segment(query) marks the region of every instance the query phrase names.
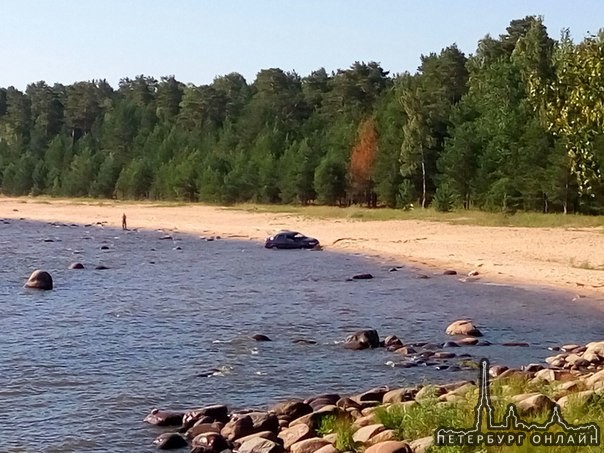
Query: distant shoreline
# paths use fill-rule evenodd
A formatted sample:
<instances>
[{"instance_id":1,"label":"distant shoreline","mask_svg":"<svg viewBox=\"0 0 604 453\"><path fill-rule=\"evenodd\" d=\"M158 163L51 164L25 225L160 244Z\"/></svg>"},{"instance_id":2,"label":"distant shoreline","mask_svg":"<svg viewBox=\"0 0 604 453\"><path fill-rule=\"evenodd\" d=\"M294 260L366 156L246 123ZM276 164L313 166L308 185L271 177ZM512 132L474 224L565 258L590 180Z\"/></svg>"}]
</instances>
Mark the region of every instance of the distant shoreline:
<instances>
[{"instance_id":1,"label":"distant shoreline","mask_svg":"<svg viewBox=\"0 0 604 453\"><path fill-rule=\"evenodd\" d=\"M415 266L425 272L441 273L447 269L457 270L460 279L472 271L479 272L476 278L518 286L537 286L543 289L561 290L575 296L586 296L604 301L604 234L596 228L532 228L455 225L443 222L416 220L376 220L362 221L338 218L307 218L299 214L255 212L197 204L172 205L146 202L137 203L106 200L97 201L24 197L20 198L0 197L0 217L4 218L83 223L105 222L106 226L121 229L122 214L126 214L129 229L160 230L207 236L212 235L261 241L279 229L294 229L319 239L325 250L363 254L369 257L404 265Z\"/></svg>"}]
</instances>

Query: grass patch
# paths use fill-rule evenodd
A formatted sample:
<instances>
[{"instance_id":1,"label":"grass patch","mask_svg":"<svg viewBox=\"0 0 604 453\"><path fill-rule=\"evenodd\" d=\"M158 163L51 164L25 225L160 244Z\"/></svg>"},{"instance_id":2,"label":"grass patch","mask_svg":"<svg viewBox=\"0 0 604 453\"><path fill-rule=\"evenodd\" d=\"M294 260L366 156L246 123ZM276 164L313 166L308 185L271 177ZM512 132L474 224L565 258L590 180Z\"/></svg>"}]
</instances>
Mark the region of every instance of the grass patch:
<instances>
[{"instance_id":1,"label":"grass patch","mask_svg":"<svg viewBox=\"0 0 604 453\"><path fill-rule=\"evenodd\" d=\"M411 405L399 404L377 408L374 414L377 421L383 424L385 428L394 430L397 439L408 441L433 435L435 430L440 427L463 428L471 428L474 424L474 411L478 397L478 388L467 392L464 399L456 403L446 403L430 397ZM539 392L553 399L559 392L559 382L554 383L526 381L518 376L503 380L499 379L491 382L490 392L497 422L501 421L513 396L524 393ZM602 446L585 447L559 446L536 447L530 444L528 436L522 446L487 447L483 446L463 446L431 447L428 451L432 453L499 453L508 452L531 453L549 452L558 453L594 453L603 451ZM598 392L587 400L571 400L562 412L566 422L574 425L588 423L597 423L602 431L604 427L604 392ZM542 423L551 416L548 410L531 416L524 416L525 421ZM580 385L578 390L584 390Z\"/></svg>"},{"instance_id":2,"label":"grass patch","mask_svg":"<svg viewBox=\"0 0 604 453\"><path fill-rule=\"evenodd\" d=\"M518 227L563 228L604 228L604 216L589 216L569 214L546 214L530 212L518 212L514 214L493 213L474 210L445 212L438 212L432 208L407 210L383 208L371 209L355 206L342 208L331 206L306 206L284 205L240 204L227 208L252 212L298 215L308 218L335 219L343 219L365 221L406 220L433 221L464 225Z\"/></svg>"},{"instance_id":3,"label":"grass patch","mask_svg":"<svg viewBox=\"0 0 604 453\"><path fill-rule=\"evenodd\" d=\"M471 426L473 422L473 406L466 404L442 404L437 399L427 398L415 404L409 406L399 405L394 405L388 408L378 408L375 412L376 419L388 429L392 429L398 439L417 439L433 435L434 430L441 426L462 427Z\"/></svg>"},{"instance_id":4,"label":"grass patch","mask_svg":"<svg viewBox=\"0 0 604 453\"><path fill-rule=\"evenodd\" d=\"M552 214L546 214L531 212L517 212L513 214L484 212L476 210L461 210L449 212L439 212L431 208L423 209L419 208L407 210L384 208L372 209L356 206L347 207L323 206L273 205L247 203L228 206L206 203L192 203L180 201L142 200L122 200L87 198L55 198L45 195L33 197L23 197L19 199L19 203L40 203L65 202L73 204L89 204L101 206L140 205L151 207L176 207L202 205L218 207L231 210L241 210L249 212L284 214L299 216L307 218L339 219L366 221L409 220L443 222L452 224L484 226L516 227L565 228L599 228L604 230L604 216L591 216L570 214L566 215L560 213Z\"/></svg>"},{"instance_id":5,"label":"grass patch","mask_svg":"<svg viewBox=\"0 0 604 453\"><path fill-rule=\"evenodd\" d=\"M353 439L354 430L352 425L352 421L349 417L341 416L329 415L321 418L317 432L320 436L324 436L328 434L336 434L337 437L334 445L337 450L343 452L349 451L351 452L355 452L359 450L359 446Z\"/></svg>"}]
</instances>

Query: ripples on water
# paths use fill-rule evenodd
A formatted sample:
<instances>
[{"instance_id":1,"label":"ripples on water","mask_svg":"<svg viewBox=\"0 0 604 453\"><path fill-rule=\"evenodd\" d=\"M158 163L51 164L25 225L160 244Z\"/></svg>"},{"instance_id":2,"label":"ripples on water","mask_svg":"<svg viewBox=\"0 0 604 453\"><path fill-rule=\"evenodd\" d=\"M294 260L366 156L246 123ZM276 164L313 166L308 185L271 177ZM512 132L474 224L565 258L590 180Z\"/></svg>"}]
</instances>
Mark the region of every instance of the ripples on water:
<instances>
[{"instance_id":1,"label":"ripples on water","mask_svg":"<svg viewBox=\"0 0 604 453\"><path fill-rule=\"evenodd\" d=\"M381 336L395 334L405 341L445 341L444 330L450 321L464 317L474 318L490 342L527 341L531 348L478 347L461 350L512 366L541 360L548 355L547 346L571 342L584 342L604 339L603 316L595 301L571 302L571 296L501 286L459 282L456 277L435 276L429 280L415 279L412 269L388 273L388 267L360 257L323 252L266 250L252 241L206 241L178 234L171 240L159 240L163 233L111 230L96 226L87 227L11 221L0 225L0 442L1 451L86 452L155 451L150 442L159 431L141 421L153 407L184 409L215 403L226 403L234 407L263 406L288 396L306 397L319 392L353 392L384 384L394 385L431 380L475 379L474 373L439 371L424 367L407 369L385 366L394 355L383 350L353 352L336 343L359 328L376 328ZM55 290L46 293L22 288L26 279L36 267L50 271L55 281ZM374 280L347 282L346 278L361 271L374 273ZM248 338L260 332L274 341L258 343ZM84 262L85 270L66 270L73 261ZM300 338L318 340L316 345L291 343ZM221 370L208 377L197 376L214 368ZM109 270L93 270L99 264L107 265Z\"/></svg>"}]
</instances>

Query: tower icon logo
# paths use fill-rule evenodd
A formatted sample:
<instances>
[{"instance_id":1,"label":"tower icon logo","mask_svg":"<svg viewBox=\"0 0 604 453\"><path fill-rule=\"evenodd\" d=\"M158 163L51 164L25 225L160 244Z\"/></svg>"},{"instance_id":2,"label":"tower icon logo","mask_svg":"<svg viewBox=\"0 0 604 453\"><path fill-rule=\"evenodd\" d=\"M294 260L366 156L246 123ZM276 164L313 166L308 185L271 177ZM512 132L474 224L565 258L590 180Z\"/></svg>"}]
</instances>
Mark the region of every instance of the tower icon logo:
<instances>
[{"instance_id":1,"label":"tower icon logo","mask_svg":"<svg viewBox=\"0 0 604 453\"><path fill-rule=\"evenodd\" d=\"M595 423L588 423L577 425L570 424L563 418L560 406L555 404L549 418L544 423L529 423L520 417L516 406L510 403L502 420L497 423L494 406L491 399L488 369L490 362L486 359L482 359L480 363L479 388L479 398L474 410L474 427L465 429L461 428L441 427L435 431L434 436L435 445L440 446L454 445L459 446L520 446L527 441L534 446L600 446L600 426Z\"/></svg>"}]
</instances>

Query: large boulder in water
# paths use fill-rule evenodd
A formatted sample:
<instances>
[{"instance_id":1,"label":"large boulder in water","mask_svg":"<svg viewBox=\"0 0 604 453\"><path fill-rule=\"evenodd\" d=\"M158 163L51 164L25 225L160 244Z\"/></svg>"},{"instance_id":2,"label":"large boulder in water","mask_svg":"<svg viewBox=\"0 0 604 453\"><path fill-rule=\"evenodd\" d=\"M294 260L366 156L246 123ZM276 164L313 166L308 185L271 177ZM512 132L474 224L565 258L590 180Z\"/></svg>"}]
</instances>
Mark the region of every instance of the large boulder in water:
<instances>
[{"instance_id":1,"label":"large boulder in water","mask_svg":"<svg viewBox=\"0 0 604 453\"><path fill-rule=\"evenodd\" d=\"M470 320L458 320L449 325L446 330L446 333L450 335L460 335L474 337L478 337L483 335L478 328L474 326Z\"/></svg>"},{"instance_id":2,"label":"large boulder in water","mask_svg":"<svg viewBox=\"0 0 604 453\"><path fill-rule=\"evenodd\" d=\"M196 423L203 417L209 417L208 422L218 421L226 424L229 420L228 409L226 405L216 405L206 406L186 413L183 418L183 424L189 424L192 426Z\"/></svg>"},{"instance_id":3,"label":"large boulder in water","mask_svg":"<svg viewBox=\"0 0 604 453\"><path fill-rule=\"evenodd\" d=\"M218 433L208 432L199 435L193 439L191 447L191 453L218 453L223 451L229 449L229 445L227 441Z\"/></svg>"},{"instance_id":4,"label":"large boulder in water","mask_svg":"<svg viewBox=\"0 0 604 453\"><path fill-rule=\"evenodd\" d=\"M181 434L177 433L163 433L154 440L153 443L157 448L163 450L167 450L180 449L188 446L188 442Z\"/></svg>"},{"instance_id":5,"label":"large boulder in water","mask_svg":"<svg viewBox=\"0 0 604 453\"><path fill-rule=\"evenodd\" d=\"M156 408L151 411L151 412L146 418L145 416L144 422L159 426L180 426L183 419L184 413L180 412L163 411Z\"/></svg>"},{"instance_id":6,"label":"large boulder in water","mask_svg":"<svg viewBox=\"0 0 604 453\"><path fill-rule=\"evenodd\" d=\"M53 290L53 280L51 276L48 272L41 270L35 270L31 275L25 285L25 287L46 290Z\"/></svg>"},{"instance_id":7,"label":"large boulder in water","mask_svg":"<svg viewBox=\"0 0 604 453\"><path fill-rule=\"evenodd\" d=\"M344 347L348 349L359 350L370 348L376 348L380 346L379 336L376 330L363 330L355 333L351 335L346 338L344 343Z\"/></svg>"}]
</instances>

